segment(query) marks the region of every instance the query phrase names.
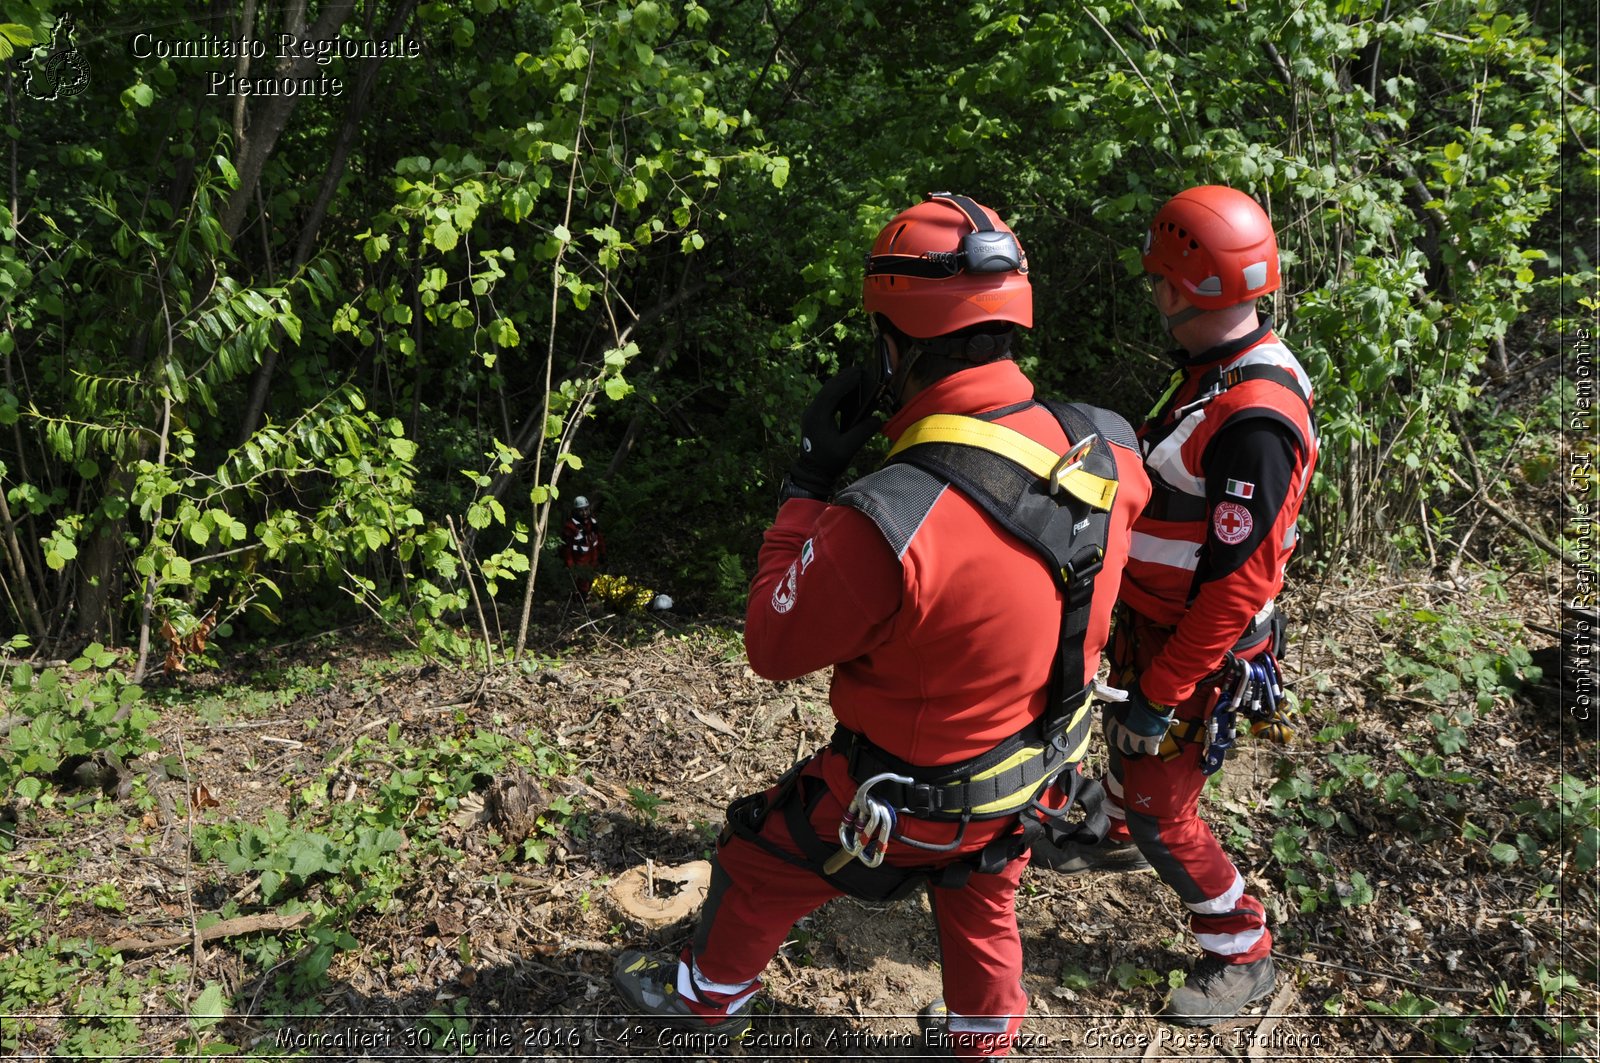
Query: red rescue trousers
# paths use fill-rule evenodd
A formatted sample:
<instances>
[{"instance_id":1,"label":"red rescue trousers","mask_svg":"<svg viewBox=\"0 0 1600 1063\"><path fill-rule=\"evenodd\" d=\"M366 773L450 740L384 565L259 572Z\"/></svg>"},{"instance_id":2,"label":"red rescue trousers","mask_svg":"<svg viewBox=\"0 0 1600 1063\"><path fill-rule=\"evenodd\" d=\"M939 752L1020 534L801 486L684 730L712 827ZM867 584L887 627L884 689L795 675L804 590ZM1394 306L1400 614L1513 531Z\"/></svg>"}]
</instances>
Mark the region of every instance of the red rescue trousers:
<instances>
[{"instance_id":1,"label":"red rescue trousers","mask_svg":"<svg viewBox=\"0 0 1600 1063\"><path fill-rule=\"evenodd\" d=\"M1014 908L1014 895L1027 860L1026 852L995 874L972 874L963 888L928 890L938 929L945 1003L949 1013L950 1044L958 1058L972 1059L1005 1057L1026 1012L1027 997L1021 985L1022 949ZM704 977L720 983L741 984L759 976L783 944L796 920L843 893L818 875L805 871L735 834L718 848L718 883L715 878L694 944L695 961ZM809 821L820 838L834 839L846 807L830 788L819 800ZM799 855L779 809L766 816L759 836L783 850ZM890 846L886 862L914 866L937 863L939 856L896 843ZM839 755L826 751L806 765L804 773L820 777L824 761Z\"/></svg>"},{"instance_id":2,"label":"red rescue trousers","mask_svg":"<svg viewBox=\"0 0 1600 1063\"><path fill-rule=\"evenodd\" d=\"M1199 798L1207 778L1200 770L1204 742L1181 742L1176 756L1168 760L1162 755L1125 757L1113 748L1105 784L1112 840L1134 841L1164 882L1176 891L1190 913L1190 927L1202 949L1234 963L1251 962L1270 954L1272 940L1261 901L1244 893L1245 885L1239 872L1199 814ZM1112 649L1112 684L1130 688L1162 648L1173 631L1129 610L1120 611ZM1214 682L1202 681L1190 697L1174 708L1175 721L1204 720L1215 704L1219 691ZM1267 651L1271 641L1264 632L1260 644L1235 653L1246 660Z\"/></svg>"}]
</instances>

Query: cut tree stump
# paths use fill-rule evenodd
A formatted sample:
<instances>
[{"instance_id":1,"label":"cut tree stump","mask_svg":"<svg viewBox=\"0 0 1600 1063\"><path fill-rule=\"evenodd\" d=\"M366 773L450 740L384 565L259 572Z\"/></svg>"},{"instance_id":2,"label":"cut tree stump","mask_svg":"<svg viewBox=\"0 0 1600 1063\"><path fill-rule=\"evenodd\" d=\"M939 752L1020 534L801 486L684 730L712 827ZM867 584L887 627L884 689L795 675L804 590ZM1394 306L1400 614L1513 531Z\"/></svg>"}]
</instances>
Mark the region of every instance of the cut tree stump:
<instances>
[{"instance_id":1,"label":"cut tree stump","mask_svg":"<svg viewBox=\"0 0 1600 1063\"><path fill-rule=\"evenodd\" d=\"M642 865L631 868L618 877L611 890L612 899L624 913L653 930L674 924L696 912L704 902L710 883L711 867L707 861L696 861L677 867L651 867ZM674 887L670 895L662 896L667 890Z\"/></svg>"}]
</instances>

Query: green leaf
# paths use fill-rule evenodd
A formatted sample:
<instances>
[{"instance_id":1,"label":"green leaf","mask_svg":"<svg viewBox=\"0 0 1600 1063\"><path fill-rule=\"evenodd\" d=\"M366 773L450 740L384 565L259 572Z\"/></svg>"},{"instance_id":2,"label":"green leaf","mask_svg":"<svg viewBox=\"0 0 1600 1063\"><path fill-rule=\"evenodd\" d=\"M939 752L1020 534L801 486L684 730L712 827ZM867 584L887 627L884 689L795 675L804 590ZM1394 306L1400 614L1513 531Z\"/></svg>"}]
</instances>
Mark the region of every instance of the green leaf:
<instances>
[{"instance_id":1,"label":"green leaf","mask_svg":"<svg viewBox=\"0 0 1600 1063\"><path fill-rule=\"evenodd\" d=\"M459 239L459 235L453 224L447 220L439 223L434 227L432 235L432 242L440 252L449 252L455 248Z\"/></svg>"},{"instance_id":2,"label":"green leaf","mask_svg":"<svg viewBox=\"0 0 1600 1063\"><path fill-rule=\"evenodd\" d=\"M220 154L214 157L218 167L230 189L237 189L240 183L239 176L235 167L227 158Z\"/></svg>"},{"instance_id":3,"label":"green leaf","mask_svg":"<svg viewBox=\"0 0 1600 1063\"><path fill-rule=\"evenodd\" d=\"M192 1025L197 1029L204 1029L216 1024L225 1016L226 1008L221 983L208 983L207 987L195 1001L190 1016Z\"/></svg>"},{"instance_id":4,"label":"green leaf","mask_svg":"<svg viewBox=\"0 0 1600 1063\"><path fill-rule=\"evenodd\" d=\"M510 348L517 346L521 340L513 322L506 318L500 318L491 326L492 338L499 346Z\"/></svg>"},{"instance_id":5,"label":"green leaf","mask_svg":"<svg viewBox=\"0 0 1600 1063\"><path fill-rule=\"evenodd\" d=\"M1577 870L1586 874L1592 873L1600 862L1600 826L1588 825L1580 830L1578 840L1574 848L1574 859Z\"/></svg>"},{"instance_id":6,"label":"green leaf","mask_svg":"<svg viewBox=\"0 0 1600 1063\"><path fill-rule=\"evenodd\" d=\"M1488 854L1494 859L1502 863L1508 864L1515 863L1519 857L1519 851L1514 845L1502 842L1491 846Z\"/></svg>"},{"instance_id":7,"label":"green leaf","mask_svg":"<svg viewBox=\"0 0 1600 1063\"><path fill-rule=\"evenodd\" d=\"M150 85L139 83L128 89L129 97L140 107L148 107L154 102L154 92Z\"/></svg>"},{"instance_id":8,"label":"green leaf","mask_svg":"<svg viewBox=\"0 0 1600 1063\"><path fill-rule=\"evenodd\" d=\"M771 180L774 187L780 189L785 188L790 172L790 163L787 157L779 157L773 161L770 173Z\"/></svg>"},{"instance_id":9,"label":"green leaf","mask_svg":"<svg viewBox=\"0 0 1600 1063\"><path fill-rule=\"evenodd\" d=\"M16 23L0 23L0 36L17 46L32 46L37 42L30 27Z\"/></svg>"}]
</instances>

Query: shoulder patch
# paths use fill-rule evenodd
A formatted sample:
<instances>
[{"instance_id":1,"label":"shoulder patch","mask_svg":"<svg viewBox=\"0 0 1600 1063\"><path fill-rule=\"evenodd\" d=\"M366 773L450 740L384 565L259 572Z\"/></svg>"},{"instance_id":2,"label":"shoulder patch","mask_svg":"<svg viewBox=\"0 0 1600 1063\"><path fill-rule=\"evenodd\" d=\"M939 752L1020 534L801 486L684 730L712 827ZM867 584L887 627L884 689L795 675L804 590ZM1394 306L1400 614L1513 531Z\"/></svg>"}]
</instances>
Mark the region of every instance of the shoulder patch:
<instances>
[{"instance_id":1,"label":"shoulder patch","mask_svg":"<svg viewBox=\"0 0 1600 1063\"><path fill-rule=\"evenodd\" d=\"M782 579L774 590L771 600L771 605L775 612L782 614L792 610L797 600L798 590L799 562L792 562Z\"/></svg>"},{"instance_id":2,"label":"shoulder patch","mask_svg":"<svg viewBox=\"0 0 1600 1063\"><path fill-rule=\"evenodd\" d=\"M1213 512L1212 525L1217 538L1222 542L1229 545L1236 545L1246 540L1253 530L1253 517L1247 508L1237 503L1224 502L1217 505Z\"/></svg>"}]
</instances>

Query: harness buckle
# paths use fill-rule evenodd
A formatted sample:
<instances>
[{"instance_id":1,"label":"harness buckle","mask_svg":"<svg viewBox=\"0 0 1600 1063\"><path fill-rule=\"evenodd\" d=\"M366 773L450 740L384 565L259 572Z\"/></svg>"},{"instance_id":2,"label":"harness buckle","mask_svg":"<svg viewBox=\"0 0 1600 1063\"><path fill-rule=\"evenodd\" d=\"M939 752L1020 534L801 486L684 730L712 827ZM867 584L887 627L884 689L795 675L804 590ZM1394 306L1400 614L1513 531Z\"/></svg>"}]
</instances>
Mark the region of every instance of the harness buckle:
<instances>
[{"instance_id":1,"label":"harness buckle","mask_svg":"<svg viewBox=\"0 0 1600 1063\"><path fill-rule=\"evenodd\" d=\"M1069 562L1064 565L1061 573L1067 590L1070 604L1076 604L1085 589L1092 584L1093 579L1103 568L1105 552L1099 547L1095 547L1091 558L1087 563L1079 565Z\"/></svg>"},{"instance_id":2,"label":"harness buckle","mask_svg":"<svg viewBox=\"0 0 1600 1063\"><path fill-rule=\"evenodd\" d=\"M916 783L903 789L904 809L914 814L925 814L942 811L938 800L940 787L926 783Z\"/></svg>"}]
</instances>

